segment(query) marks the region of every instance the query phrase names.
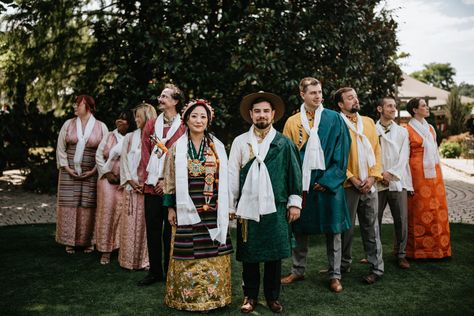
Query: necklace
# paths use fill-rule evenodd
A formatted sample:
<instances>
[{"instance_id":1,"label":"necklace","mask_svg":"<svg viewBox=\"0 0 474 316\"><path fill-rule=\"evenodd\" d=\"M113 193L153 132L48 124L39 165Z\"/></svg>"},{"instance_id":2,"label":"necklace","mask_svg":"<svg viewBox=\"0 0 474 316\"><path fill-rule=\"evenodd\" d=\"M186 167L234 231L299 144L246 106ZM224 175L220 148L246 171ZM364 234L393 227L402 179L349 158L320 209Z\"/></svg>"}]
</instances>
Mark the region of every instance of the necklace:
<instances>
[{"instance_id":1,"label":"necklace","mask_svg":"<svg viewBox=\"0 0 474 316\"><path fill-rule=\"evenodd\" d=\"M204 173L205 169L204 163L205 159L204 154L204 150L206 146L206 138L203 138L200 145L199 150L199 152L197 152L191 139L189 139L188 144L188 153L189 157L188 162L188 169L191 176L196 177Z\"/></svg>"}]
</instances>

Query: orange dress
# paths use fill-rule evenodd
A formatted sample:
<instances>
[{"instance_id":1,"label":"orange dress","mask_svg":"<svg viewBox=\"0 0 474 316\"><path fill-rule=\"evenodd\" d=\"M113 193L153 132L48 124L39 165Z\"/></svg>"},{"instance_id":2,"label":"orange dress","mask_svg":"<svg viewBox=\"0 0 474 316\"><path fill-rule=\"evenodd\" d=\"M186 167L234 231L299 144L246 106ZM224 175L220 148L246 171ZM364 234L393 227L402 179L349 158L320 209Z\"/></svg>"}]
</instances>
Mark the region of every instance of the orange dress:
<instances>
[{"instance_id":1,"label":"orange dress","mask_svg":"<svg viewBox=\"0 0 474 316\"><path fill-rule=\"evenodd\" d=\"M427 180L424 176L423 165L423 154L424 150L422 146L423 138L409 125L406 126L409 134L410 148L410 156L409 163L411 171L414 191L414 196L408 196L408 239L406 249L406 257L417 259L428 258L442 258L451 256L450 231L445 187L442 175L440 164L436 164L436 178ZM434 135L432 128L431 133Z\"/></svg>"}]
</instances>

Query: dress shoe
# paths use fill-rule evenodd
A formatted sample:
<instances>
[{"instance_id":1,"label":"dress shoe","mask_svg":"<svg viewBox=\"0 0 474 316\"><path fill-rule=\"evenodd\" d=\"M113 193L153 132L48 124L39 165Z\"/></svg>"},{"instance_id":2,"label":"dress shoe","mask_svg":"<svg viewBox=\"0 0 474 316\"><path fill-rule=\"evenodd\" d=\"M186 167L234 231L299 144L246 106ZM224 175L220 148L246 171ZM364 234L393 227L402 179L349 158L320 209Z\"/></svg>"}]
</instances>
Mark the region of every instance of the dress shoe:
<instances>
[{"instance_id":1,"label":"dress shoe","mask_svg":"<svg viewBox=\"0 0 474 316\"><path fill-rule=\"evenodd\" d=\"M295 274L291 273L281 278L281 284L285 284L283 285L294 283L294 282L304 280L304 276L299 276Z\"/></svg>"},{"instance_id":2,"label":"dress shoe","mask_svg":"<svg viewBox=\"0 0 474 316\"><path fill-rule=\"evenodd\" d=\"M410 267L410 265L406 258L399 258L398 261L398 266L402 269L409 269Z\"/></svg>"},{"instance_id":3,"label":"dress shoe","mask_svg":"<svg viewBox=\"0 0 474 316\"><path fill-rule=\"evenodd\" d=\"M159 277L151 274L147 274L147 275L144 279L140 280L137 284L139 286L147 286L163 280L164 279Z\"/></svg>"},{"instance_id":4,"label":"dress shoe","mask_svg":"<svg viewBox=\"0 0 474 316\"><path fill-rule=\"evenodd\" d=\"M373 284L377 282L377 281L382 277L374 273L372 273L368 275L364 277L363 276L363 281L368 284Z\"/></svg>"},{"instance_id":5,"label":"dress shoe","mask_svg":"<svg viewBox=\"0 0 474 316\"><path fill-rule=\"evenodd\" d=\"M257 301L258 300L246 297L245 296L244 300L243 304L242 304L240 309L242 313L246 313L247 314L253 312L257 304Z\"/></svg>"},{"instance_id":6,"label":"dress shoe","mask_svg":"<svg viewBox=\"0 0 474 316\"><path fill-rule=\"evenodd\" d=\"M283 307L279 301L277 300L273 300L271 301L267 301L267 304L270 309L273 313L281 313L283 311Z\"/></svg>"},{"instance_id":7,"label":"dress shoe","mask_svg":"<svg viewBox=\"0 0 474 316\"><path fill-rule=\"evenodd\" d=\"M330 280L330 290L335 293L339 293L343 291L343 288L341 283L339 279L333 278L331 279Z\"/></svg>"}]
</instances>

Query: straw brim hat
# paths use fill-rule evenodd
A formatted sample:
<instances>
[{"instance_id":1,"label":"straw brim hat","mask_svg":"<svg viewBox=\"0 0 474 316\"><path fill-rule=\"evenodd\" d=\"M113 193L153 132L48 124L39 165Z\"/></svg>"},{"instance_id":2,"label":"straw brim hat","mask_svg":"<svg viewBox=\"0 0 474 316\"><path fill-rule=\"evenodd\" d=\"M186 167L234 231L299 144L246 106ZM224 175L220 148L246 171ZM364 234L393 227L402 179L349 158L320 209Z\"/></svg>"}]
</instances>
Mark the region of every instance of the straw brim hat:
<instances>
[{"instance_id":1,"label":"straw brim hat","mask_svg":"<svg viewBox=\"0 0 474 316\"><path fill-rule=\"evenodd\" d=\"M253 124L251 117L249 112L255 100L260 99L268 102L272 104L273 108L275 111L274 120L275 122L282 118L285 110L285 106L283 100L278 96L272 93L261 91L254 93L245 96L242 100L240 104L240 111L241 115L248 123Z\"/></svg>"}]
</instances>

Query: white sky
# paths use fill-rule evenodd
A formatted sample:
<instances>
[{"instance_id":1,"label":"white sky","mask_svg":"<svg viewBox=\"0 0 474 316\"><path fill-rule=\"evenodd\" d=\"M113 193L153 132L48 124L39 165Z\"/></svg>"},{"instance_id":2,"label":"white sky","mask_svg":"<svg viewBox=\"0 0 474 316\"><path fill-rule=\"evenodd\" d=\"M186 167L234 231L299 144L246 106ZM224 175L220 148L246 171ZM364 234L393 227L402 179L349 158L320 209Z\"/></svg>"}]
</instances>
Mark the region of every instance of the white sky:
<instances>
[{"instance_id":1,"label":"white sky","mask_svg":"<svg viewBox=\"0 0 474 316\"><path fill-rule=\"evenodd\" d=\"M424 68L423 65L433 62L440 63L450 63L456 70L455 82L460 83L464 81L474 85L474 0L446 0L442 1L436 0L386 0L386 8L394 9L394 16L399 25L398 34L400 45L399 51L407 52L411 55L402 61L401 66L404 72L410 73Z\"/></svg>"}]
</instances>

